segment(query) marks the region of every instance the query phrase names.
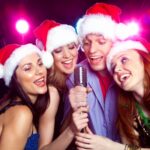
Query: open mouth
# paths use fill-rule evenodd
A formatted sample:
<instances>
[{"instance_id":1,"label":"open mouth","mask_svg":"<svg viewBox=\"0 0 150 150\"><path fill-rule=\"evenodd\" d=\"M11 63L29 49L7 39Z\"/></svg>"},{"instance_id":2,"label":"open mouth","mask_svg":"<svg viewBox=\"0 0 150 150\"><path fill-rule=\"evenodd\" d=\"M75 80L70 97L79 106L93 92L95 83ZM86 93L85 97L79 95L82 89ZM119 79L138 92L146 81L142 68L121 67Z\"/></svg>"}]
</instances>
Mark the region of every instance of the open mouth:
<instances>
[{"instance_id":1,"label":"open mouth","mask_svg":"<svg viewBox=\"0 0 150 150\"><path fill-rule=\"evenodd\" d=\"M122 84L125 84L123 83L127 82L128 78L129 80L130 74L128 73L126 74L124 74L120 76L120 79L119 79Z\"/></svg>"},{"instance_id":2,"label":"open mouth","mask_svg":"<svg viewBox=\"0 0 150 150\"><path fill-rule=\"evenodd\" d=\"M45 79L46 78L42 77L40 78L35 81L34 80L35 85L39 86L40 87L45 86L46 82L45 83Z\"/></svg>"},{"instance_id":3,"label":"open mouth","mask_svg":"<svg viewBox=\"0 0 150 150\"><path fill-rule=\"evenodd\" d=\"M93 63L98 63L102 61L104 57L102 56L100 57L96 56L94 57L89 57L90 61Z\"/></svg>"}]
</instances>

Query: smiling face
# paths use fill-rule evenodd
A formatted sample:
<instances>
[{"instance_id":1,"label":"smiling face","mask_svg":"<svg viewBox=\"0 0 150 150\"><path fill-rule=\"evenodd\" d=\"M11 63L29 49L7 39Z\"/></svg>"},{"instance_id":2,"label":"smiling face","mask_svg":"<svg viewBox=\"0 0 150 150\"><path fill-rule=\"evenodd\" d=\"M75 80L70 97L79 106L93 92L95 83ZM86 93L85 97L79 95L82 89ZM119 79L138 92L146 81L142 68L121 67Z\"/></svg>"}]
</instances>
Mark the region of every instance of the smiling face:
<instances>
[{"instance_id":1,"label":"smiling face","mask_svg":"<svg viewBox=\"0 0 150 150\"><path fill-rule=\"evenodd\" d=\"M33 103L34 103L38 95L39 94L43 94L47 92L47 87L46 83L47 77L47 71L44 65L43 64L41 59L37 53L32 53L23 58L19 64L16 70L16 75L17 79L25 93L29 96Z\"/></svg>"},{"instance_id":2,"label":"smiling face","mask_svg":"<svg viewBox=\"0 0 150 150\"><path fill-rule=\"evenodd\" d=\"M73 72L77 62L78 54L78 46L77 44L73 42L74 43L71 43L69 44L58 48L53 51L54 63L55 67L61 72L65 74L71 74Z\"/></svg>"},{"instance_id":3,"label":"smiling face","mask_svg":"<svg viewBox=\"0 0 150 150\"><path fill-rule=\"evenodd\" d=\"M105 39L102 35L94 34L88 34L83 40L83 48L86 56L92 69L96 71L100 71L100 72L104 70L106 70L106 57L112 46L112 41L109 39Z\"/></svg>"},{"instance_id":4,"label":"smiling face","mask_svg":"<svg viewBox=\"0 0 150 150\"><path fill-rule=\"evenodd\" d=\"M142 92L143 94L144 88L144 66L143 61L138 52L134 50L127 50L119 53L112 59L111 66L113 77L116 83L123 89L127 91L131 91L141 95Z\"/></svg>"}]
</instances>

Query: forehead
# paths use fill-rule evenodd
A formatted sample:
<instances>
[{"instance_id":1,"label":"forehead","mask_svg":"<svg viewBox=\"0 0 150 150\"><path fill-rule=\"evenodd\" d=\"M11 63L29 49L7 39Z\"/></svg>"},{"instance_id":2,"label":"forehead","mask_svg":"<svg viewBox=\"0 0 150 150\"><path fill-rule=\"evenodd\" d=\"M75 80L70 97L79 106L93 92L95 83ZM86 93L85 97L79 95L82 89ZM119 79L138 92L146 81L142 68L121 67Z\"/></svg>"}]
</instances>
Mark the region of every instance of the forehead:
<instances>
[{"instance_id":1,"label":"forehead","mask_svg":"<svg viewBox=\"0 0 150 150\"><path fill-rule=\"evenodd\" d=\"M130 49L128 50L122 51L117 54L113 57L112 62L116 61L117 60L123 56L130 57L131 59L135 59L138 58L136 59L140 58L140 54L135 50L134 49Z\"/></svg>"},{"instance_id":2,"label":"forehead","mask_svg":"<svg viewBox=\"0 0 150 150\"><path fill-rule=\"evenodd\" d=\"M90 33L92 34L87 34L84 39L85 40L98 39L105 39L103 35L94 33Z\"/></svg>"},{"instance_id":3,"label":"forehead","mask_svg":"<svg viewBox=\"0 0 150 150\"><path fill-rule=\"evenodd\" d=\"M40 58L39 54L35 53L32 53L26 56L20 61L19 65L22 65L26 63L30 63L36 61Z\"/></svg>"}]
</instances>

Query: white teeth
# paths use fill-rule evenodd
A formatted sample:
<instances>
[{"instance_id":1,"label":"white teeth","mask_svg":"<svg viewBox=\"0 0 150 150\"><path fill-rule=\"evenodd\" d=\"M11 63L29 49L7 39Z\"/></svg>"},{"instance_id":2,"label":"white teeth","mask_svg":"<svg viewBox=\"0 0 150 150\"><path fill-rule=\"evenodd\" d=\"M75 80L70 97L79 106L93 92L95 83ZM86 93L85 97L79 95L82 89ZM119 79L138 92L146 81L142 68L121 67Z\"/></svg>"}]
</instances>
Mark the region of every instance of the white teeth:
<instances>
[{"instance_id":1,"label":"white teeth","mask_svg":"<svg viewBox=\"0 0 150 150\"><path fill-rule=\"evenodd\" d=\"M67 64L68 64L72 62L72 60L68 60L68 61L63 62Z\"/></svg>"},{"instance_id":2,"label":"white teeth","mask_svg":"<svg viewBox=\"0 0 150 150\"><path fill-rule=\"evenodd\" d=\"M120 77L120 81L124 81L128 78L130 74L125 74Z\"/></svg>"},{"instance_id":3,"label":"white teeth","mask_svg":"<svg viewBox=\"0 0 150 150\"><path fill-rule=\"evenodd\" d=\"M102 58L97 56L94 57L94 56L89 58L94 59L95 59Z\"/></svg>"},{"instance_id":4,"label":"white teeth","mask_svg":"<svg viewBox=\"0 0 150 150\"><path fill-rule=\"evenodd\" d=\"M43 82L44 80L44 78L39 78L41 79L36 80L36 82Z\"/></svg>"}]
</instances>

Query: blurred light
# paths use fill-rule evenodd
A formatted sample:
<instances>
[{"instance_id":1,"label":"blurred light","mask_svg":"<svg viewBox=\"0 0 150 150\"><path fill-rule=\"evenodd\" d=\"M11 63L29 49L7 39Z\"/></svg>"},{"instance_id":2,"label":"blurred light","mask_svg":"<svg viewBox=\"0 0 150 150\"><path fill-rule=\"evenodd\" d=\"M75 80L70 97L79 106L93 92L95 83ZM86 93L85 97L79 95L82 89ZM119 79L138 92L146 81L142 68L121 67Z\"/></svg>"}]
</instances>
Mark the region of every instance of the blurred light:
<instances>
[{"instance_id":1,"label":"blurred light","mask_svg":"<svg viewBox=\"0 0 150 150\"><path fill-rule=\"evenodd\" d=\"M139 25L135 22L131 22L127 24L127 29L130 37L131 36L139 34Z\"/></svg>"},{"instance_id":2,"label":"blurred light","mask_svg":"<svg viewBox=\"0 0 150 150\"><path fill-rule=\"evenodd\" d=\"M19 33L23 34L27 33L29 29L29 25L27 21L22 19L20 21L19 19L16 23L16 29Z\"/></svg>"},{"instance_id":3,"label":"blurred light","mask_svg":"<svg viewBox=\"0 0 150 150\"><path fill-rule=\"evenodd\" d=\"M139 34L139 29L140 31L138 23L134 22L130 22L126 24L122 23L120 23L117 25L116 34L117 39L123 40L130 37L135 36Z\"/></svg>"}]
</instances>

